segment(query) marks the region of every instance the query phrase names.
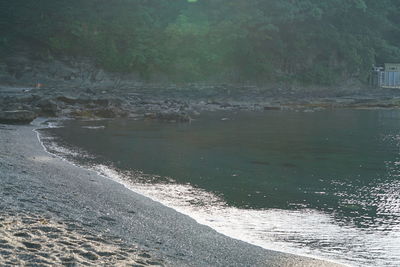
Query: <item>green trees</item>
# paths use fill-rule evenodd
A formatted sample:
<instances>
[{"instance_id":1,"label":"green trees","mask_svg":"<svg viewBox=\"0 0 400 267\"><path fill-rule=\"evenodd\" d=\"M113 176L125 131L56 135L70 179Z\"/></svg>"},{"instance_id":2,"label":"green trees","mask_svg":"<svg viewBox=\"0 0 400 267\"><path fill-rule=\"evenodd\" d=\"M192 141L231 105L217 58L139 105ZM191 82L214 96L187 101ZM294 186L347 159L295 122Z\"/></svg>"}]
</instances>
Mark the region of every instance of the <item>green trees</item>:
<instances>
[{"instance_id":1,"label":"green trees","mask_svg":"<svg viewBox=\"0 0 400 267\"><path fill-rule=\"evenodd\" d=\"M54 0L14 0L7 3L2 2L0 8L0 50L12 49L19 42L28 43L36 50L45 53L92 57L100 66L112 71L141 73L145 78L162 72L172 80L183 81L252 81L271 82L283 80L315 84L331 84L351 78L366 80L371 64L400 61L400 3L395 0L332 0L328 1L312 0L199 0L195 1L181 0L117 0L113 1L103 0L70 1Z\"/></svg>"}]
</instances>

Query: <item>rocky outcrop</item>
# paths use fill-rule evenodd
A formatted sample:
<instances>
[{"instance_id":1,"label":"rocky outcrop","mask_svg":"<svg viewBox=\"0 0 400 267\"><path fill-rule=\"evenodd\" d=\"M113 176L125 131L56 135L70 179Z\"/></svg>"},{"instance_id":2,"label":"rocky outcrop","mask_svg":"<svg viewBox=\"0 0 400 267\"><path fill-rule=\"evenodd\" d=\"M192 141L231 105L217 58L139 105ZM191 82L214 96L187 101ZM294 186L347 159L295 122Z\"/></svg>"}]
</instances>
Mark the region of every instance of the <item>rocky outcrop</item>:
<instances>
[{"instance_id":1,"label":"rocky outcrop","mask_svg":"<svg viewBox=\"0 0 400 267\"><path fill-rule=\"evenodd\" d=\"M0 114L0 123L9 124L27 124L33 121L37 116L34 112L26 110L15 110L11 111L1 111Z\"/></svg>"},{"instance_id":2,"label":"rocky outcrop","mask_svg":"<svg viewBox=\"0 0 400 267\"><path fill-rule=\"evenodd\" d=\"M36 102L36 107L38 108L38 112L40 116L49 117L55 117L58 115L59 107L56 101L53 101L55 100L44 98L46 99L42 99Z\"/></svg>"},{"instance_id":3,"label":"rocky outcrop","mask_svg":"<svg viewBox=\"0 0 400 267\"><path fill-rule=\"evenodd\" d=\"M168 122L189 122L192 120L188 113L184 112L166 111L162 112L152 113L149 113L145 114L145 118L147 119L163 121Z\"/></svg>"},{"instance_id":4,"label":"rocky outcrop","mask_svg":"<svg viewBox=\"0 0 400 267\"><path fill-rule=\"evenodd\" d=\"M127 117L129 116L129 112L125 110L115 107L108 107L104 108L83 109L79 109L75 110L70 113L70 116L77 118L104 118L108 119L115 118L120 118Z\"/></svg>"},{"instance_id":5,"label":"rocky outcrop","mask_svg":"<svg viewBox=\"0 0 400 267\"><path fill-rule=\"evenodd\" d=\"M28 53L22 53L4 58L0 64L0 82L4 85L14 85L38 87L50 87L55 86L59 87L80 88L118 88L136 86L142 82L137 75L133 74L112 73L98 68L92 61L85 59L80 59L65 57L58 59L38 60Z\"/></svg>"},{"instance_id":6,"label":"rocky outcrop","mask_svg":"<svg viewBox=\"0 0 400 267\"><path fill-rule=\"evenodd\" d=\"M48 117L93 118L143 117L147 119L171 122L189 122L202 111L227 111L244 110L259 111L290 110L308 112L334 108L400 108L400 90L388 90L362 88L357 91L338 88L296 88L279 85L273 86L254 86L243 84L203 84L199 83L178 85L174 84L143 83L134 75L109 73L99 69L89 61L66 58L59 60L42 61L28 58L28 56L15 55L0 62L0 111L8 112L13 111L30 111L24 120L22 114L3 114L3 121L29 122L35 115ZM8 119L14 115L17 119Z\"/></svg>"}]
</instances>

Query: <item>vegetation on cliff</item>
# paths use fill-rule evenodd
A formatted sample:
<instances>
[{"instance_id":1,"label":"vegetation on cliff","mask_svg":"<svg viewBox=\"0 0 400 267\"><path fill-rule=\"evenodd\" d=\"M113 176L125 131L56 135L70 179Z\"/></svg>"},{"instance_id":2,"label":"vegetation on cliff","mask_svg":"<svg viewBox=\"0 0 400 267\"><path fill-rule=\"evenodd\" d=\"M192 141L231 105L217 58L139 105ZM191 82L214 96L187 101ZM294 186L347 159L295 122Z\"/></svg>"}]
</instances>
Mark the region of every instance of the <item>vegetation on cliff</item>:
<instances>
[{"instance_id":1,"label":"vegetation on cliff","mask_svg":"<svg viewBox=\"0 0 400 267\"><path fill-rule=\"evenodd\" d=\"M330 84L354 78L366 81L371 64L400 61L400 2L396 0L332 0L328 1L312 0L189 0L158 0L154 1L140 0L69 0L14 0L0 2L0 46L3 56L11 51L19 43L29 44L43 57L58 55L83 56L93 58L97 64L111 71L140 73L144 77L162 75L176 81L241 81L254 80L266 82L285 81L296 81L309 84Z\"/></svg>"}]
</instances>

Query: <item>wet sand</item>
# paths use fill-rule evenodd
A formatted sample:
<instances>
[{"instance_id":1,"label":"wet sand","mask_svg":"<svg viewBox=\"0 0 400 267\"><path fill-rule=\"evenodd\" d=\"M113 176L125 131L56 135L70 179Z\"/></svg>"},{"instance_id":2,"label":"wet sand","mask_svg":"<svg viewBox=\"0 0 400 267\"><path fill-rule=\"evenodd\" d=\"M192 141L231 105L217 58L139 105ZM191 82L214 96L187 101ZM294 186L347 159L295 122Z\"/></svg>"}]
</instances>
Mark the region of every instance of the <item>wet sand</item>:
<instances>
[{"instance_id":1,"label":"wet sand","mask_svg":"<svg viewBox=\"0 0 400 267\"><path fill-rule=\"evenodd\" d=\"M78 167L45 152L38 139L33 126L12 126L0 125L0 266L52 266L56 265L73 266L339 266L334 263L267 250L222 235L210 228L199 224L189 217L129 190L122 185L88 170Z\"/></svg>"}]
</instances>

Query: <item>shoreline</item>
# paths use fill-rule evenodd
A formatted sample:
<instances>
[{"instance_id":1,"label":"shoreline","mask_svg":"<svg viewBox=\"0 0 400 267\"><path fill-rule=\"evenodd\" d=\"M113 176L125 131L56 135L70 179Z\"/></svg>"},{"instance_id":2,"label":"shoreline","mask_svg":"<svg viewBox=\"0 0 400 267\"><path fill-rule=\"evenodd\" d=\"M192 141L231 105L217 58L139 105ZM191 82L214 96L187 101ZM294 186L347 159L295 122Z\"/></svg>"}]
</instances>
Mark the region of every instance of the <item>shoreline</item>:
<instances>
[{"instance_id":1,"label":"shoreline","mask_svg":"<svg viewBox=\"0 0 400 267\"><path fill-rule=\"evenodd\" d=\"M252 111L265 112L279 110L298 112L315 112L334 109L400 109L400 89L373 89L369 88L353 90L346 90L338 88L331 91L324 89L308 91L304 89L298 90L287 88L264 88L228 85L218 86L179 87L177 86L167 87L145 85L131 88L103 89L98 88L51 87L36 88L18 87L8 87L0 85L0 121L15 120L30 121L35 117L42 117L82 119L99 119L128 118L164 121L178 123L187 123L194 119L203 112L224 111L230 112L243 111Z\"/></svg>"},{"instance_id":2,"label":"shoreline","mask_svg":"<svg viewBox=\"0 0 400 267\"><path fill-rule=\"evenodd\" d=\"M340 266L334 263L283 253L266 250L222 235L210 228L199 224L194 220L146 197L133 192L118 183L53 156L44 151L34 131L35 126L1 126L0 131L0 140L4 148L0 163L2 174L0 195L3 200L1 210L5 211L8 206L15 215L21 212L29 212L39 216L47 216L51 220L60 221L71 220L96 234L105 233L115 236L124 242L135 246L144 251L148 261L156 266L264 266ZM13 193L14 188L19 188L19 193ZM91 264L101 264L95 261ZM153 266L149 264L141 266Z\"/></svg>"},{"instance_id":3,"label":"shoreline","mask_svg":"<svg viewBox=\"0 0 400 267\"><path fill-rule=\"evenodd\" d=\"M127 180L126 174L121 174L118 170L106 165L80 165L86 156L92 158L94 155L86 155L82 158L78 160L75 159L75 153L79 154L82 152L76 152L60 145L60 146L50 141L47 147L43 138L48 138L39 131L46 128L38 128L33 131L37 134L37 137L43 148L47 153L71 164L77 167L92 171L102 177L122 185L129 190L135 193L143 196L174 210L179 213L188 216L193 219L199 224L205 226L210 227L218 233L233 239L241 241L267 250L309 258L324 261L341 265L345 265L346 264L331 259L309 254L304 254L297 252L284 251L284 249L276 247L267 247L238 236L226 233L220 229L214 227L201 219L197 217L182 206L177 206L170 203L164 199L158 197L151 194L145 189L146 185L141 182L137 183L132 183ZM209 195L205 196L215 200L217 198L212 193L202 192ZM53 152L48 149L54 145L56 147ZM129 177L137 175L130 173ZM144 174L139 171L140 175ZM160 187L159 190L164 191ZM188 189L193 190L194 188Z\"/></svg>"}]
</instances>

